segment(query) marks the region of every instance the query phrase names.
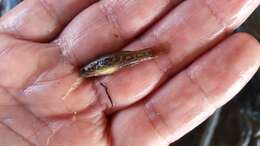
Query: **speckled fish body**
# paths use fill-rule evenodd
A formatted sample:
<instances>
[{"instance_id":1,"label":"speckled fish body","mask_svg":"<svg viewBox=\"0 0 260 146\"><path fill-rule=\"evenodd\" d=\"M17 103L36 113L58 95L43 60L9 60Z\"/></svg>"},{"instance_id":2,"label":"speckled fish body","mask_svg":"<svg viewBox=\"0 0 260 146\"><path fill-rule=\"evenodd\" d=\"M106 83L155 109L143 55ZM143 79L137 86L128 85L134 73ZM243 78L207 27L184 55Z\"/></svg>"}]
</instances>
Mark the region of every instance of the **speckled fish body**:
<instances>
[{"instance_id":1,"label":"speckled fish body","mask_svg":"<svg viewBox=\"0 0 260 146\"><path fill-rule=\"evenodd\" d=\"M127 66L128 66L140 63L144 61L154 59L152 58L156 57L156 53L151 49L143 49L145 50L135 51L122 51L115 53L103 56L96 60L91 62L85 66L81 69L80 74L81 76L86 78L90 77L94 77L112 74L117 71Z\"/></svg>"}]
</instances>

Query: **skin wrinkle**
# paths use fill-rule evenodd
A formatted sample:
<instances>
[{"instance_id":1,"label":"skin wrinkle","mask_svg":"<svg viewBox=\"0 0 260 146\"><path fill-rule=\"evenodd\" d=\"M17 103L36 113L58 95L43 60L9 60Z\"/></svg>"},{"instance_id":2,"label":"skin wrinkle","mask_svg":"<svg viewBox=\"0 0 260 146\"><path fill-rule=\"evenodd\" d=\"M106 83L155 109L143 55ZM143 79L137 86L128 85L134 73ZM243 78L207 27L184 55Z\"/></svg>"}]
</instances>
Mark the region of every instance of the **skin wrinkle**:
<instances>
[{"instance_id":1,"label":"skin wrinkle","mask_svg":"<svg viewBox=\"0 0 260 146\"><path fill-rule=\"evenodd\" d=\"M46 12L52 19L53 20L54 20L57 25L55 26L63 26L60 24L64 24L61 22L61 20L55 12L55 10L45 1L47 0L37 0L42 7Z\"/></svg>"},{"instance_id":2,"label":"skin wrinkle","mask_svg":"<svg viewBox=\"0 0 260 146\"><path fill-rule=\"evenodd\" d=\"M16 26L12 25L8 25L8 22L7 24L3 23L2 24L2 20L0 16L0 34L2 35L4 34L10 36L14 38L20 38L19 35L20 37L22 33L21 33L17 27L20 25L14 25ZM10 30L10 32L1 33L3 32L5 31L3 30Z\"/></svg>"},{"instance_id":3,"label":"skin wrinkle","mask_svg":"<svg viewBox=\"0 0 260 146\"><path fill-rule=\"evenodd\" d=\"M222 26L223 30L222 28L221 33L221 34L226 37L222 37L224 38L227 37L230 33L227 28L227 24L226 24L225 20L222 19L212 7L210 3L210 0L205 0L207 1L203 1L203 3L208 9L212 15L216 19L218 24L221 26Z\"/></svg>"},{"instance_id":4,"label":"skin wrinkle","mask_svg":"<svg viewBox=\"0 0 260 146\"><path fill-rule=\"evenodd\" d=\"M47 138L46 145L47 146L50 144L51 140L51 138L60 133L60 132L64 126L60 126L60 127L54 130L52 130L52 135L51 135ZM70 125L72 123L71 121Z\"/></svg>"},{"instance_id":5,"label":"skin wrinkle","mask_svg":"<svg viewBox=\"0 0 260 146\"><path fill-rule=\"evenodd\" d=\"M74 60L78 58L73 58L73 56L75 53L71 54L72 49L71 48L71 47L73 43L73 42L77 42L77 40L85 35L88 35L86 34L82 34L82 32L79 32L79 35L76 37L74 36L69 40L63 37L64 38L58 38L52 42L52 43L56 44L61 51L63 56L70 62L74 65L74 64L77 65L77 60ZM71 55L72 57L70 57Z\"/></svg>"},{"instance_id":6,"label":"skin wrinkle","mask_svg":"<svg viewBox=\"0 0 260 146\"><path fill-rule=\"evenodd\" d=\"M158 61L156 59L154 60L150 60L153 61L160 72L161 76L160 79L161 77L161 82L160 80L161 84L160 82L156 87L155 85L154 89L151 89L153 90L149 92L152 92L156 90L156 89L160 88L161 85L165 82L166 82L166 79L171 77L171 75L169 71L169 70L161 68ZM167 54L166 57L168 59L169 59Z\"/></svg>"},{"instance_id":7,"label":"skin wrinkle","mask_svg":"<svg viewBox=\"0 0 260 146\"><path fill-rule=\"evenodd\" d=\"M80 111L77 111L78 114L83 113L85 110L87 108L93 104L95 104L95 99L93 102L87 105L87 107ZM96 95L96 96L99 100L100 99L100 95L101 96L99 92L101 91L96 91L99 89L93 88L96 92L95 91ZM67 112L72 114L75 113L71 110L70 109L70 108L64 103L65 108L69 111ZM47 82L51 82L54 80L51 80ZM36 84L34 84L29 87L31 87L32 86ZM50 117L56 117L54 116L56 115L52 116ZM42 83L47 83L45 82L44 82ZM40 117L39 117L37 118L42 118ZM102 105L101 103L100 105ZM28 104L27 105L28 107Z\"/></svg>"},{"instance_id":8,"label":"skin wrinkle","mask_svg":"<svg viewBox=\"0 0 260 146\"><path fill-rule=\"evenodd\" d=\"M110 109L113 105L112 106L109 98L113 99L112 98L112 97L108 95L104 87L104 86L102 86L100 81L96 80L94 80L92 84L92 87L95 92L95 93L98 103L103 110L104 113L107 109ZM101 102L104 101L101 99L105 99L105 103ZM101 93L104 93L105 91L105 96L105 97L101 95L104 95L104 94ZM109 100L109 104L108 105L107 99ZM109 87L106 86L108 89ZM102 88L100 89L100 86ZM103 91L99 91L101 90L102 90Z\"/></svg>"},{"instance_id":9,"label":"skin wrinkle","mask_svg":"<svg viewBox=\"0 0 260 146\"><path fill-rule=\"evenodd\" d=\"M38 76L38 74L41 74L42 70L41 72L39 65L40 67L40 62L41 58L39 57L38 61L37 59L37 64L35 65L36 67L35 68L35 72L33 73L29 76L27 81L24 82L29 84L28 85L24 85L24 87L28 87L27 86L35 81ZM31 79L31 83L30 82Z\"/></svg>"},{"instance_id":10,"label":"skin wrinkle","mask_svg":"<svg viewBox=\"0 0 260 146\"><path fill-rule=\"evenodd\" d=\"M33 74L32 73L26 82L28 84L24 85L25 88L21 90L24 90L22 91L26 90L26 86L27 87L33 86L36 82L39 77L44 71L52 68L56 66L58 63L57 64L53 64L47 65L49 66L44 69L40 69L41 67L40 63L41 58L39 56L39 61L38 59L37 63L35 71L36 70Z\"/></svg>"},{"instance_id":11,"label":"skin wrinkle","mask_svg":"<svg viewBox=\"0 0 260 146\"><path fill-rule=\"evenodd\" d=\"M63 103L63 104L65 107L67 111L67 113L72 114L73 118L76 118L76 114L77 116L78 112L76 112L70 109L67 105L65 101L61 99Z\"/></svg>"},{"instance_id":12,"label":"skin wrinkle","mask_svg":"<svg viewBox=\"0 0 260 146\"><path fill-rule=\"evenodd\" d=\"M144 104L143 108L142 108L150 123L154 129L154 130L158 135L160 137L164 140L167 145L169 145L171 142L168 140L166 135L162 134L163 133L157 125L160 125L154 120L158 120L159 118L160 123L162 123L165 128L166 126L166 128L162 130L166 130L168 134L169 132L170 134L169 130L166 129L170 128L171 129L170 127L162 117L158 111L157 112L153 106L153 103L152 102L148 102Z\"/></svg>"},{"instance_id":13,"label":"skin wrinkle","mask_svg":"<svg viewBox=\"0 0 260 146\"><path fill-rule=\"evenodd\" d=\"M79 114L84 113L86 109L90 107L92 105L96 104L96 101L100 102L97 104L100 105L101 108L104 105L100 100L105 97L101 96L103 95L101 91L99 90L101 89L95 86L98 86L96 85L94 84L96 83L92 83L92 87L95 92L95 96L97 100L93 100L90 104L86 105L86 107L79 111L75 111L71 110L70 109L64 101L64 105L70 115L73 115L74 112L78 112L76 113ZM109 109L107 108L111 106L108 106L108 104L104 104L106 105L104 108L102 108L104 112L106 108L107 109ZM49 117L57 117L57 116L61 118L63 118L57 115L53 115ZM104 88L99 84L97 85L100 85L100 87L102 87L103 90ZM51 80L47 82L51 82L54 80ZM37 86L40 84L36 85L38 84L34 84L34 86L38 85ZM45 82L40 82L43 83L47 83ZM106 95L106 99L108 98ZM67 117L66 115L65 117ZM41 118L40 116L39 118ZM28 107L28 104L27 105Z\"/></svg>"},{"instance_id":14,"label":"skin wrinkle","mask_svg":"<svg viewBox=\"0 0 260 146\"><path fill-rule=\"evenodd\" d=\"M58 55L60 59L58 59L62 61L61 63L63 63L67 65L71 65L73 68L72 67L71 72L69 72L63 75L59 76L56 76L52 78L54 79L49 79L39 80L37 80L39 79L35 80L34 85L36 85L40 83L40 84L44 83L53 82L57 81L63 78L69 77L69 76L73 75L74 69L76 68L78 67L76 67L69 62L68 59L64 58L67 56L63 56L63 55L60 48L57 45L58 49L56 50L59 50L59 54L61 55ZM60 63L61 62L57 61L57 63L55 65L51 66L47 69L44 71L46 72L44 72L37 77L41 78L41 75L44 75L44 73L47 73L48 76L48 71L49 71L56 68Z\"/></svg>"},{"instance_id":15,"label":"skin wrinkle","mask_svg":"<svg viewBox=\"0 0 260 146\"><path fill-rule=\"evenodd\" d=\"M40 67L39 63L40 64L38 60L37 62L36 69L37 71L29 76L28 79L28 81L26 81L27 83L28 84L23 86L25 87L22 91L26 90L26 86L27 87L33 86L39 75L40 73L41 75L41 71L39 69L39 65Z\"/></svg>"},{"instance_id":16,"label":"skin wrinkle","mask_svg":"<svg viewBox=\"0 0 260 146\"><path fill-rule=\"evenodd\" d=\"M54 79L48 80L36 80L34 84L30 85L31 86L42 84L50 82L54 82L62 79L63 78L65 78L70 76L74 73L69 73L71 74L67 74Z\"/></svg>"},{"instance_id":17,"label":"skin wrinkle","mask_svg":"<svg viewBox=\"0 0 260 146\"><path fill-rule=\"evenodd\" d=\"M52 132L54 131L50 130L52 134L51 135L53 138L53 134L55 134L59 133L57 132L62 130L62 127L60 127L55 133ZM84 108L82 111L77 113L76 115L74 114L73 116L76 116L77 114L80 115L80 114L84 114ZM74 122L73 120L71 124L74 124L72 123L76 124L76 122L80 121L76 118ZM90 105L95 104L96 104L96 101L94 101L89 105L87 105L89 106L85 108L89 108ZM70 113L72 113L71 109L70 111L69 109L70 108L67 108ZM52 129L48 126L48 123L46 127L48 127L48 129ZM98 105L103 105L99 103L98 103ZM34 118L35 116L38 120L38 116L37 118L34 114ZM101 96L97 96L95 97L99 97ZM98 102L101 100L97 100ZM36 132L33 133L37 133L37 129ZM97 90L96 88L95 90ZM102 111L104 111L103 109ZM98 114L97 116L99 116ZM39 129L41 129L40 127Z\"/></svg>"},{"instance_id":18,"label":"skin wrinkle","mask_svg":"<svg viewBox=\"0 0 260 146\"><path fill-rule=\"evenodd\" d=\"M5 86L6 88L10 88L18 90L22 90L22 91L26 89L26 87L31 86L32 86L41 74L46 70L48 70L48 68L51 68L56 65L55 64L49 63L46 65L45 63L46 58L49 53L53 53L55 51L53 47L51 46L47 46L46 49L42 48L41 48L37 50L32 50L35 51L36 51L36 53L39 57L35 63L33 69L26 79L24 79L23 83L20 85L9 86ZM16 51L14 46L18 44L12 44L11 42L11 45L7 46L7 48L2 51L0 55L7 55L5 54L12 51ZM29 48L35 47L33 46L36 44L30 44L28 47ZM24 47L26 47L28 46L24 45ZM54 56L58 56L60 55L56 55ZM19 43L18 45L20 45ZM54 60L53 58L52 60Z\"/></svg>"},{"instance_id":19,"label":"skin wrinkle","mask_svg":"<svg viewBox=\"0 0 260 146\"><path fill-rule=\"evenodd\" d=\"M99 108L99 100L95 100L92 106L98 106L97 109L95 107L93 112L90 106L84 110L90 110L90 115L94 115L92 116L87 116L87 120L82 119L78 118L71 117L73 118L69 121L71 122L67 124L65 128L68 127L73 127L74 124L80 131L83 128L80 128L79 124L82 123L85 125L89 124L96 129L99 129L100 125L102 130L102 135L100 136L100 140L105 137L106 137L105 130L106 132L106 128L102 127L102 126L106 125L107 121L106 122L105 116L103 112L105 110ZM84 114L85 111L81 111L83 112L76 115L81 116L81 114ZM62 130L62 126L57 133L56 131L56 135L57 134Z\"/></svg>"},{"instance_id":20,"label":"skin wrinkle","mask_svg":"<svg viewBox=\"0 0 260 146\"><path fill-rule=\"evenodd\" d=\"M19 27L19 25L14 25L16 26L12 25L9 24L13 22L8 22L7 20L7 24L2 18L4 17L0 17L0 33L3 34L7 34L14 37L19 36L20 36L21 32L20 34L20 31L18 31L17 27ZM5 31L6 29L12 31L7 33ZM25 13L23 12L25 11L22 11L21 10L20 15ZM17 35L12 35L15 34ZM6 33L3 33L4 32Z\"/></svg>"},{"instance_id":21,"label":"skin wrinkle","mask_svg":"<svg viewBox=\"0 0 260 146\"><path fill-rule=\"evenodd\" d=\"M75 120L72 120L71 124L71 128L74 124L78 129L80 131L81 128L80 127L78 124L79 124L79 120L78 122L75 114ZM73 118L74 118L74 117L73 116Z\"/></svg>"},{"instance_id":22,"label":"skin wrinkle","mask_svg":"<svg viewBox=\"0 0 260 146\"><path fill-rule=\"evenodd\" d=\"M39 142L38 138L37 133L39 133L41 129L43 129L47 128L47 129L49 133L53 133L47 122L46 122L43 120L42 120L36 116L31 112L29 111L31 110L29 110L23 106L25 110L35 117L37 121L38 119L42 124L42 126L34 130L33 131L33 132L35 135L32 135L27 138L29 139L29 137L33 137L32 138L35 136L35 139L37 143Z\"/></svg>"},{"instance_id":23,"label":"skin wrinkle","mask_svg":"<svg viewBox=\"0 0 260 146\"><path fill-rule=\"evenodd\" d=\"M61 52L61 56L70 64L76 68L78 67L78 64L79 60L75 54L74 51L75 51L74 49L70 49L70 44L69 46L68 41L64 41L59 38L59 39L53 41L52 44L54 44Z\"/></svg>"},{"instance_id":24,"label":"skin wrinkle","mask_svg":"<svg viewBox=\"0 0 260 146\"><path fill-rule=\"evenodd\" d=\"M6 87L0 85L1 90L5 91L8 95L10 95L11 98L14 99L15 102L19 105L23 106L23 107L25 106L21 103L15 98L14 97L9 90L11 89L8 90Z\"/></svg>"},{"instance_id":25,"label":"skin wrinkle","mask_svg":"<svg viewBox=\"0 0 260 146\"><path fill-rule=\"evenodd\" d=\"M98 85L94 82L93 84L92 82L92 88L95 92L95 94L96 100L93 100L92 103L90 103L82 110L78 112L77 110L76 112L78 114L74 114L73 116L77 115L82 114L90 107L94 105L94 106L97 105L101 107L101 111L103 112L110 107L107 104L106 103L104 108L103 105L104 105L101 101L101 98L103 98L102 94L97 86ZM110 97L108 93L106 97L109 98L110 98ZM105 88L100 84L102 83L98 84L103 88ZM75 112L72 112L72 110L70 110L71 113L75 113ZM104 92L107 93L107 91Z\"/></svg>"},{"instance_id":26,"label":"skin wrinkle","mask_svg":"<svg viewBox=\"0 0 260 146\"><path fill-rule=\"evenodd\" d=\"M69 117L70 116L74 114L74 111L69 108L66 103L66 102L61 99L65 108L66 108L66 109ZM47 119L53 117L59 117L60 120L61 118L62 120L63 116L55 115L49 115L47 118ZM26 105L29 107L30 107L30 104L27 103ZM38 116L38 118L43 118L45 117ZM32 112L34 111L29 110ZM41 85L36 85L39 86ZM34 105L33 103L32 105ZM67 117L66 115L65 117Z\"/></svg>"},{"instance_id":27,"label":"skin wrinkle","mask_svg":"<svg viewBox=\"0 0 260 146\"><path fill-rule=\"evenodd\" d=\"M212 111L212 113L217 109L219 109L209 101L208 97L210 97L209 93L202 87L192 75L192 71L188 68L184 70L183 71L183 72L187 78L191 81L191 83L197 87L200 91L202 93L203 97L207 103L208 105L209 108L210 106L210 110L208 111Z\"/></svg>"},{"instance_id":28,"label":"skin wrinkle","mask_svg":"<svg viewBox=\"0 0 260 146\"><path fill-rule=\"evenodd\" d=\"M60 133L61 132L63 127L61 127L55 131L56 132L52 134L55 134L50 136L52 137L48 137L48 138L47 141L48 139L47 144L49 144L50 144L51 140L51 138ZM73 121L72 121L69 123L70 124L65 126L69 126L73 125ZM47 145L47 146L48 146L49 145Z\"/></svg>"},{"instance_id":29,"label":"skin wrinkle","mask_svg":"<svg viewBox=\"0 0 260 146\"><path fill-rule=\"evenodd\" d=\"M81 123L85 124L87 123L93 126L94 127L96 127L96 129L100 129L97 127L101 127L99 128L103 130L100 131L104 131L107 129L102 126L105 125L106 125L107 121L106 121L103 113L101 112L100 114L96 114L96 115L87 120L76 119L76 120L71 122L72 125L76 124L75 125L79 128L77 129L81 129L79 125ZM103 132L101 132L105 134L101 134L103 135L107 135ZM98 111L97 113L99 113Z\"/></svg>"},{"instance_id":30,"label":"skin wrinkle","mask_svg":"<svg viewBox=\"0 0 260 146\"><path fill-rule=\"evenodd\" d=\"M174 63L173 62L170 58L169 54L167 53L162 54L166 57L163 58L166 58L168 63L170 64L169 67L169 68L163 69L165 68L161 68L159 64L161 64L157 61L156 60L158 59L152 60L153 61L157 64L159 69L161 72L166 74L167 75L168 73L170 77L169 71L170 69L171 68L174 67ZM158 44L171 44L167 42L163 42L157 34L153 31L151 34L151 37L154 43L155 42ZM171 47L170 45L169 47Z\"/></svg>"},{"instance_id":31,"label":"skin wrinkle","mask_svg":"<svg viewBox=\"0 0 260 146\"><path fill-rule=\"evenodd\" d=\"M31 146L36 146L36 145L32 143L27 139L20 134L15 131L7 125L6 124L1 121L3 120L0 120L0 124L1 124L6 127L11 131L14 133L15 133L15 135L19 136L21 138L28 144Z\"/></svg>"},{"instance_id":32,"label":"skin wrinkle","mask_svg":"<svg viewBox=\"0 0 260 146\"><path fill-rule=\"evenodd\" d=\"M47 139L46 142L46 146L50 146L49 145L51 141L51 138L55 136L59 131L61 128L59 129L58 130L53 132Z\"/></svg>"},{"instance_id":33,"label":"skin wrinkle","mask_svg":"<svg viewBox=\"0 0 260 146\"><path fill-rule=\"evenodd\" d=\"M25 111L30 113L31 115L44 124L41 128L40 126L38 131L36 128L34 131L35 137L37 134L35 133L38 133L40 129L48 127L49 131L51 131L51 133L53 133L52 130L49 129L51 129L48 125L48 123L40 119L40 117L39 117L34 114L33 113L33 112L27 109L25 105L24 105L20 102L19 101L16 97L15 99L16 96L14 96L11 94L10 94L9 90L7 90L5 89L14 100L21 106L22 106L23 109L25 109ZM32 81L32 84L29 86L33 86L35 82L36 81ZM37 79L37 76L34 78ZM13 87L9 87L7 88L11 88ZM15 129L12 130L15 131ZM36 75L31 75L34 76ZM32 78L31 76L30 79ZM39 66L38 64L37 66ZM2 88L4 88L3 86ZM8 126L10 128L12 127L10 127ZM17 133L16 131L15 133ZM39 65L39 62L38 63ZM6 124L5 125L7 126Z\"/></svg>"},{"instance_id":34,"label":"skin wrinkle","mask_svg":"<svg viewBox=\"0 0 260 146\"><path fill-rule=\"evenodd\" d=\"M101 81L97 79L96 78L95 82L98 82L101 87L102 89L103 87L104 92L105 90L106 95L110 102L109 107L108 105L106 109L109 109L113 107L114 106L113 99L113 98L110 93L107 92L108 87L109 88L107 85L103 85L105 84ZM106 81L107 83L113 79L109 79L111 80ZM97 92L97 89L94 90Z\"/></svg>"},{"instance_id":35,"label":"skin wrinkle","mask_svg":"<svg viewBox=\"0 0 260 146\"><path fill-rule=\"evenodd\" d=\"M125 39L121 31L119 30L121 30L120 23L119 23L116 15L113 11L113 7L108 5L106 6L105 4L101 3L100 4L98 7L101 13L103 14L106 19L106 20L108 23L109 24L114 28L115 34L118 38L120 38L124 43L127 39L126 38Z\"/></svg>"},{"instance_id":36,"label":"skin wrinkle","mask_svg":"<svg viewBox=\"0 0 260 146\"><path fill-rule=\"evenodd\" d=\"M11 97L12 98L14 99L21 108L25 110L25 112L27 112L33 116L33 117L44 125L45 125L45 128L48 128L48 131L52 131L48 125L48 123L43 120L42 120L32 112L28 109L26 107L23 103L19 102L19 100L10 94L9 90L4 88L5 87L0 87L1 88L7 92ZM14 129L5 123L2 123L7 126L11 129L16 133L18 134L18 132ZM21 136L29 141L29 138L27 138L21 135ZM34 132L32 133L37 133L36 131L38 130L33 130ZM31 140L30 143L33 143ZM2 118L1 120L0 122L2 122ZM40 127L39 129L41 129Z\"/></svg>"},{"instance_id":37,"label":"skin wrinkle","mask_svg":"<svg viewBox=\"0 0 260 146\"><path fill-rule=\"evenodd\" d=\"M39 127L40 128L35 129L34 133L35 135L31 135L36 137L36 140L39 144L40 140L38 138L40 137L38 136L37 136L39 132L40 134L41 129L49 128L48 129L50 130L47 130L51 133L50 136L54 134L55 134L55 130L54 132L49 125L49 124L46 123L46 126L44 123L43 126ZM49 138L49 137L48 135L46 141L47 142Z\"/></svg>"},{"instance_id":38,"label":"skin wrinkle","mask_svg":"<svg viewBox=\"0 0 260 146\"><path fill-rule=\"evenodd\" d=\"M110 133L112 133L111 130L110 126L111 128L111 123L108 124L108 122L105 130L106 132L107 130L107 135L106 133L107 139L107 145L110 146L115 146L112 134Z\"/></svg>"},{"instance_id":39,"label":"skin wrinkle","mask_svg":"<svg viewBox=\"0 0 260 146\"><path fill-rule=\"evenodd\" d=\"M108 91L108 88L104 83L100 82L100 84L103 88L104 87L106 94L108 97L111 103L111 108L113 108L114 104L113 106L113 102L112 99Z\"/></svg>"},{"instance_id":40,"label":"skin wrinkle","mask_svg":"<svg viewBox=\"0 0 260 146\"><path fill-rule=\"evenodd\" d=\"M20 11L20 12L17 18L13 20L3 20L4 24L3 22L2 24L0 20L0 32L7 34L14 37L14 38L27 40L30 41L25 35L21 27L23 27L24 23L23 18L27 19L28 16L27 15L30 10L31 9L25 9L24 11ZM56 33L58 29L56 28L58 27L60 23L58 19L50 9L47 4L47 3L42 2L45 0L37 0L36 3L32 3L35 4L39 4L40 8L42 8L44 12L51 18L52 18L53 22L50 23L58 24L57 25L57 26L52 28L51 28L45 32L48 36L48 34L51 35ZM42 39L39 40L39 42L48 42L49 38L48 40ZM26 2L23 2L20 4L24 3ZM22 24L19 23L23 22L22 23ZM33 8L32 11L34 10ZM1 27L2 26L4 27Z\"/></svg>"},{"instance_id":41,"label":"skin wrinkle","mask_svg":"<svg viewBox=\"0 0 260 146\"><path fill-rule=\"evenodd\" d=\"M74 117L76 112L76 115L84 114L86 111L87 110L88 110L90 106L101 105L103 105L99 103L97 105L97 101L99 102L98 100L94 100L89 104L88 103L87 107L79 111L74 112L67 107L65 103L64 103L66 108L67 108L69 114L60 116L59 115L55 115L47 117L47 122L49 118L49 120L60 119L60 120L65 119L74 115ZM103 111L104 111L105 108L100 108L104 110L100 110ZM98 95L98 93L95 94ZM97 95L96 97L98 97ZM99 106L101 107L103 106ZM95 90L96 92L96 89Z\"/></svg>"},{"instance_id":42,"label":"skin wrinkle","mask_svg":"<svg viewBox=\"0 0 260 146\"><path fill-rule=\"evenodd\" d=\"M0 53L0 57L7 54L8 53L13 50L14 46L13 48L14 45L9 46L11 47L6 47L3 49L1 49Z\"/></svg>"}]
</instances>

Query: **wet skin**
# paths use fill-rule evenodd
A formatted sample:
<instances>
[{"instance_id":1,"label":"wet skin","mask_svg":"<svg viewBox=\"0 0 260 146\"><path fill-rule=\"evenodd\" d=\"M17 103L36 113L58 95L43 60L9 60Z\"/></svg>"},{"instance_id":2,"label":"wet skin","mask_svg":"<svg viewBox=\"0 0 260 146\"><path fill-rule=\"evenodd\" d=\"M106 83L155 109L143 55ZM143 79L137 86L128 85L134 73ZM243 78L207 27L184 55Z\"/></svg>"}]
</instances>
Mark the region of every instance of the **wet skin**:
<instances>
[{"instance_id":1,"label":"wet skin","mask_svg":"<svg viewBox=\"0 0 260 146\"><path fill-rule=\"evenodd\" d=\"M259 4L259 0L217 0L191 0L187 1L173 0L142 0L138 1L112 0L95 1L91 0L63 0L62 2L54 0L22 1L19 6L1 18L0 23L0 139L1 145L38 146L87 146L151 146L166 145L177 140L209 117L215 110L229 101L250 79L258 69L260 62L260 50L259 43L252 37L244 33L232 34L233 30L239 26L253 11ZM73 92L64 100L64 95L79 76L80 68L100 56L114 52L125 51L134 51L148 48L161 43L167 43L168 52L152 60L146 61L134 66L125 68L111 75L87 79ZM112 106L108 94L113 102Z\"/></svg>"}]
</instances>

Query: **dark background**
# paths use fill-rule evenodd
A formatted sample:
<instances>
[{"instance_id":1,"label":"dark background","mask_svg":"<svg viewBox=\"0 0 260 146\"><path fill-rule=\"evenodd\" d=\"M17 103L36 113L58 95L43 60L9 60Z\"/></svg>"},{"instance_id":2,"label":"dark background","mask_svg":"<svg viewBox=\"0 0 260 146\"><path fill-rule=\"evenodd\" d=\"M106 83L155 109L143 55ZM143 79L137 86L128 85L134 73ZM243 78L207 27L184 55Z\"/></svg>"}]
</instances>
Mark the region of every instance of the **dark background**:
<instances>
[{"instance_id":1,"label":"dark background","mask_svg":"<svg viewBox=\"0 0 260 146\"><path fill-rule=\"evenodd\" d=\"M178 141L170 146L260 146L260 69L254 77L242 91L230 102L222 108L218 110L215 114L200 126L188 134ZM242 26L235 31L243 32L247 32L255 36L260 42L260 7L259 7ZM19 0L0 0L1 5L0 8L0 16L21 1Z\"/></svg>"}]
</instances>

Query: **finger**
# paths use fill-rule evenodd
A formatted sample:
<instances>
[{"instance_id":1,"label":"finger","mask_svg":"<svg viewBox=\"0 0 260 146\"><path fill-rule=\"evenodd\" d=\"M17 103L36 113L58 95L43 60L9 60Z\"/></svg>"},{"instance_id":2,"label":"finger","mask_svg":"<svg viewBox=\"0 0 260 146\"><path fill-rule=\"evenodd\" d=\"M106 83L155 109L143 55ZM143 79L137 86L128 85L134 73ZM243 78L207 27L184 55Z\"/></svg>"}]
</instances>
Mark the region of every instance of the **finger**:
<instances>
[{"instance_id":1,"label":"finger","mask_svg":"<svg viewBox=\"0 0 260 146\"><path fill-rule=\"evenodd\" d=\"M245 20L248 15L254 10L259 1L248 1L240 0L224 1L226 0L216 1L193 0L189 1L186 1L174 10L165 18L138 40L125 49L129 50L140 49L163 43L167 44L165 48L169 53L162 55L153 61L143 63L134 67L131 67L113 75L101 79L100 82L107 86L109 94L114 104L113 110L125 107L141 99L181 69L189 64L196 58L226 36ZM247 6L247 10L243 8Z\"/></svg>"},{"instance_id":2,"label":"finger","mask_svg":"<svg viewBox=\"0 0 260 146\"><path fill-rule=\"evenodd\" d=\"M62 49L66 57L74 64L81 65L102 54L114 51L118 49L123 46L147 28L151 24L154 22L170 9L182 0L150 0L134 1L120 0L116 1L112 0L108 0L106 1L101 1L92 6L86 10L70 23L70 25L63 31L61 35L56 41Z\"/></svg>"},{"instance_id":3,"label":"finger","mask_svg":"<svg viewBox=\"0 0 260 146\"><path fill-rule=\"evenodd\" d=\"M10 34L23 39L38 41L46 41L56 36L67 23L82 10L90 5L96 1L94 0L63 0L62 2L54 0L25 0L15 8L1 18L0 23L0 32Z\"/></svg>"},{"instance_id":4,"label":"finger","mask_svg":"<svg viewBox=\"0 0 260 146\"><path fill-rule=\"evenodd\" d=\"M150 146L163 145L167 145L171 142L175 141L191 130L207 118L218 108L230 100L234 95L238 93L241 89L250 79L257 70L260 64L260 47L258 42L251 37L245 34L237 34L228 39L211 51L199 59L194 63L171 80L148 99L121 112L115 115L112 125L113 145L128 145L135 146L139 145L141 140L142 145ZM125 137L132 137L126 140Z\"/></svg>"}]
</instances>

